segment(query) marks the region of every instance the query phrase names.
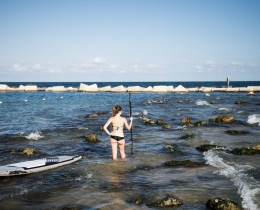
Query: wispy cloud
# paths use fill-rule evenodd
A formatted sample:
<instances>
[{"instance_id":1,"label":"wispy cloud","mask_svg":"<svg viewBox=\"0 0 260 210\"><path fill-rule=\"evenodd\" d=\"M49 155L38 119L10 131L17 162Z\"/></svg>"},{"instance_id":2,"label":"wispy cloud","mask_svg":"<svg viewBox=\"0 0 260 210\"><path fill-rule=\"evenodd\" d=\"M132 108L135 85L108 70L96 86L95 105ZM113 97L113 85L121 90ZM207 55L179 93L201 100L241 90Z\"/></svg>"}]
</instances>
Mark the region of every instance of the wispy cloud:
<instances>
[{"instance_id":1,"label":"wispy cloud","mask_svg":"<svg viewBox=\"0 0 260 210\"><path fill-rule=\"evenodd\" d=\"M98 57L95 57L93 63L96 64L102 64L106 63L106 59Z\"/></svg>"}]
</instances>

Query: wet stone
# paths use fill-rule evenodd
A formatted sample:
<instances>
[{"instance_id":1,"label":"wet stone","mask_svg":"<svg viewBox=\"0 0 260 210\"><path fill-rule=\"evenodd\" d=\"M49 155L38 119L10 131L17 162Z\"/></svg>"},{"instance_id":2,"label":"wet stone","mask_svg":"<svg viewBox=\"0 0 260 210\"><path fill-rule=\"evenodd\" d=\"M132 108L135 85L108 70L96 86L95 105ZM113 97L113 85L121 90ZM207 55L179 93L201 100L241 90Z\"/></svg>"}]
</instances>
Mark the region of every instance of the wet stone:
<instances>
[{"instance_id":1,"label":"wet stone","mask_svg":"<svg viewBox=\"0 0 260 210\"><path fill-rule=\"evenodd\" d=\"M155 122L157 121L153 120L143 117L142 119L141 117L142 122L146 125L153 125L157 123Z\"/></svg>"},{"instance_id":2,"label":"wet stone","mask_svg":"<svg viewBox=\"0 0 260 210\"><path fill-rule=\"evenodd\" d=\"M200 162L195 162L188 160L181 161L173 160L171 161L166 161L165 164L167 166L181 166L190 167L194 167L204 165L204 163Z\"/></svg>"},{"instance_id":3,"label":"wet stone","mask_svg":"<svg viewBox=\"0 0 260 210\"><path fill-rule=\"evenodd\" d=\"M192 119L188 117L184 117L182 120L182 124L192 123Z\"/></svg>"},{"instance_id":4,"label":"wet stone","mask_svg":"<svg viewBox=\"0 0 260 210\"><path fill-rule=\"evenodd\" d=\"M249 102L241 101L236 101L235 104L249 104Z\"/></svg>"},{"instance_id":5,"label":"wet stone","mask_svg":"<svg viewBox=\"0 0 260 210\"><path fill-rule=\"evenodd\" d=\"M220 198L216 198L208 200L206 204L207 208L215 210L242 210L242 207L235 202L228 199L224 200Z\"/></svg>"},{"instance_id":6,"label":"wet stone","mask_svg":"<svg viewBox=\"0 0 260 210\"><path fill-rule=\"evenodd\" d=\"M218 145L214 145L205 144L201 145L198 147L195 148L202 152L209 151L210 150L219 148L219 146Z\"/></svg>"},{"instance_id":7,"label":"wet stone","mask_svg":"<svg viewBox=\"0 0 260 210\"><path fill-rule=\"evenodd\" d=\"M252 147L248 147L236 148L231 151L232 154L239 155L253 155L260 154L260 145L259 145Z\"/></svg>"},{"instance_id":8,"label":"wet stone","mask_svg":"<svg viewBox=\"0 0 260 210\"><path fill-rule=\"evenodd\" d=\"M32 155L40 153L34 149L30 148L25 148L22 153L23 154L28 155Z\"/></svg>"},{"instance_id":9,"label":"wet stone","mask_svg":"<svg viewBox=\"0 0 260 210\"><path fill-rule=\"evenodd\" d=\"M182 139L187 139L196 137L196 134L192 134L194 133L190 134L186 134L180 137Z\"/></svg>"},{"instance_id":10,"label":"wet stone","mask_svg":"<svg viewBox=\"0 0 260 210\"><path fill-rule=\"evenodd\" d=\"M84 136L86 140L86 141L96 143L96 142L100 142L100 141L95 134L85 134Z\"/></svg>"},{"instance_id":11,"label":"wet stone","mask_svg":"<svg viewBox=\"0 0 260 210\"><path fill-rule=\"evenodd\" d=\"M236 130L227 130L226 132L231 135L241 135L248 134L250 133L246 131Z\"/></svg>"},{"instance_id":12,"label":"wet stone","mask_svg":"<svg viewBox=\"0 0 260 210\"><path fill-rule=\"evenodd\" d=\"M178 150L172 146L170 145L166 145L164 148L172 153L183 155L185 155L185 153L179 150Z\"/></svg>"},{"instance_id":13,"label":"wet stone","mask_svg":"<svg viewBox=\"0 0 260 210\"><path fill-rule=\"evenodd\" d=\"M166 197L157 201L153 202L149 204L147 204L148 206L161 207L172 207L182 205L182 202L179 200L175 198L171 197L168 194Z\"/></svg>"},{"instance_id":14,"label":"wet stone","mask_svg":"<svg viewBox=\"0 0 260 210\"><path fill-rule=\"evenodd\" d=\"M208 120L211 122L224 122L228 123L233 122L234 118L233 116L220 116L216 118L212 118Z\"/></svg>"},{"instance_id":15,"label":"wet stone","mask_svg":"<svg viewBox=\"0 0 260 210\"><path fill-rule=\"evenodd\" d=\"M199 121L195 123L194 122L194 126L201 126L206 125L208 124L204 121Z\"/></svg>"}]
</instances>

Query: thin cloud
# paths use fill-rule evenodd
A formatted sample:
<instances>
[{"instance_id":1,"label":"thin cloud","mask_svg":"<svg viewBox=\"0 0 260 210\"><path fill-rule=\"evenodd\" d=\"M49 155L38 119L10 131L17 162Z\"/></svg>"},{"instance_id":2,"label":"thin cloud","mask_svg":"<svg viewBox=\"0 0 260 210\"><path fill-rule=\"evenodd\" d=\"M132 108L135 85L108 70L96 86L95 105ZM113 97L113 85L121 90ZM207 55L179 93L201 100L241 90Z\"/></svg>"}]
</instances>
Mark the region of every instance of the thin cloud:
<instances>
[{"instance_id":1,"label":"thin cloud","mask_svg":"<svg viewBox=\"0 0 260 210\"><path fill-rule=\"evenodd\" d=\"M93 63L96 64L101 64L106 63L106 59L98 57L95 57Z\"/></svg>"},{"instance_id":2,"label":"thin cloud","mask_svg":"<svg viewBox=\"0 0 260 210\"><path fill-rule=\"evenodd\" d=\"M197 66L196 64L195 69L200 70L202 69L202 67L198 65Z\"/></svg>"},{"instance_id":3,"label":"thin cloud","mask_svg":"<svg viewBox=\"0 0 260 210\"><path fill-rule=\"evenodd\" d=\"M165 66L163 65L149 64L146 66L150 69L156 69L154 70L160 69L160 70L165 68Z\"/></svg>"}]
</instances>

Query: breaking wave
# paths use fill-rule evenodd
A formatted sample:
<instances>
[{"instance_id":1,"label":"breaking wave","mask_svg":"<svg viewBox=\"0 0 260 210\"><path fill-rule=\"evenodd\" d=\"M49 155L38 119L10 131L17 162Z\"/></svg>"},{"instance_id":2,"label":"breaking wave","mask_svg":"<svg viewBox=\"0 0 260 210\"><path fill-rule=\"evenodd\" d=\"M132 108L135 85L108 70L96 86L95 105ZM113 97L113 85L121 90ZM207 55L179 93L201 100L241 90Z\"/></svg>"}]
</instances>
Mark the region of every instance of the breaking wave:
<instances>
[{"instance_id":1,"label":"breaking wave","mask_svg":"<svg viewBox=\"0 0 260 210\"><path fill-rule=\"evenodd\" d=\"M225 163L223 159L217 155L216 151L212 150L209 151L203 153L203 154L207 164L208 164L218 169L215 173L221 175L225 176L231 180L234 184L234 185L238 187L238 192L241 196L242 200L242 206L244 209L253 210L257 210L260 208L254 203L255 195L260 192L260 184L253 178L242 172L254 168L248 165L239 165L231 162Z\"/></svg>"},{"instance_id":2,"label":"breaking wave","mask_svg":"<svg viewBox=\"0 0 260 210\"><path fill-rule=\"evenodd\" d=\"M198 100L196 103L196 105L202 106L203 105L211 105L206 101Z\"/></svg>"},{"instance_id":3,"label":"breaking wave","mask_svg":"<svg viewBox=\"0 0 260 210\"><path fill-rule=\"evenodd\" d=\"M252 114L254 115L250 115L249 114L247 123L252 124L259 123L258 125L260 126L260 114Z\"/></svg>"},{"instance_id":4,"label":"breaking wave","mask_svg":"<svg viewBox=\"0 0 260 210\"><path fill-rule=\"evenodd\" d=\"M34 140L38 140L44 137L45 136L41 136L41 132L35 131L37 132L33 132L26 136L24 137L27 139Z\"/></svg>"}]
</instances>

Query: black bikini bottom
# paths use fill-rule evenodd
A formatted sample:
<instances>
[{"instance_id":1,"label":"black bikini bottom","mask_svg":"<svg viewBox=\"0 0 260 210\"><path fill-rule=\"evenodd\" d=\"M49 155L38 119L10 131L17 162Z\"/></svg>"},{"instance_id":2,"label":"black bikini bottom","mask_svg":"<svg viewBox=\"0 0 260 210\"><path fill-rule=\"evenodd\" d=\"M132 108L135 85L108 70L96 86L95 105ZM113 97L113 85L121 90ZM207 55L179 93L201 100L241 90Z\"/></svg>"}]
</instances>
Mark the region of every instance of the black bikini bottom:
<instances>
[{"instance_id":1,"label":"black bikini bottom","mask_svg":"<svg viewBox=\"0 0 260 210\"><path fill-rule=\"evenodd\" d=\"M115 136L111 135L111 138L117 141L123 140L124 138L125 137Z\"/></svg>"}]
</instances>

